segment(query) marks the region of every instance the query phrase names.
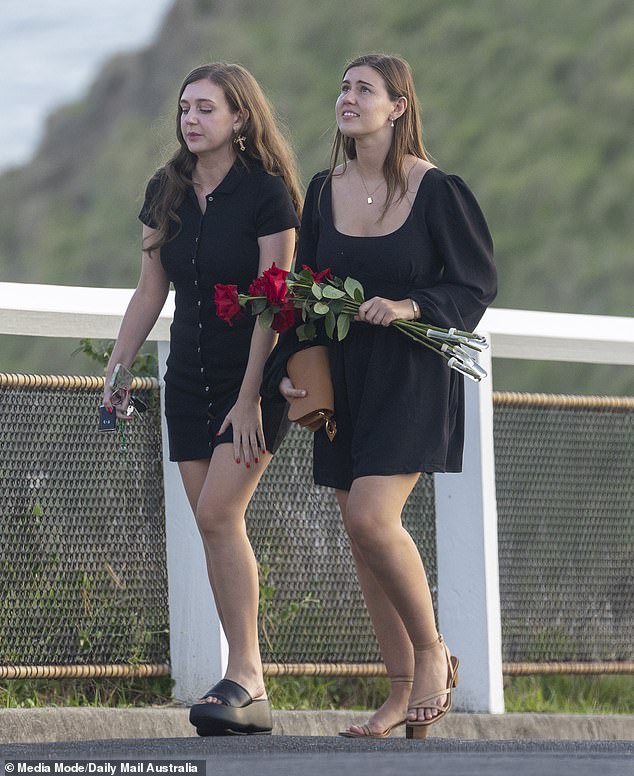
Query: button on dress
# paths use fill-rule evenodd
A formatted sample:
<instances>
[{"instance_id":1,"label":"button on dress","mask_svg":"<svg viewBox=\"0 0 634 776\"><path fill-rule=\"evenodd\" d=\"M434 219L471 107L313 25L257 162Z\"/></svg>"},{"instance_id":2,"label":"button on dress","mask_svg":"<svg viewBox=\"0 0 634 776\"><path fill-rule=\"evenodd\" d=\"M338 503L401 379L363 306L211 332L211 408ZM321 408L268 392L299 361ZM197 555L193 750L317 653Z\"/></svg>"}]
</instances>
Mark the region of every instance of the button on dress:
<instances>
[{"instance_id":1,"label":"button on dress","mask_svg":"<svg viewBox=\"0 0 634 776\"><path fill-rule=\"evenodd\" d=\"M353 480L361 476L427 472L461 472L464 434L464 377L448 367L442 358L390 327L353 322L343 342L328 341L335 399L336 438L330 443L323 429L314 434L314 479L317 484L348 490ZM328 268L341 279L351 275L363 284L366 300L376 295L396 300L411 297L419 304L423 322L472 331L497 293L492 239L477 200L462 179L433 167L424 174L408 217L402 226L386 236L356 237L340 233L333 224L331 185L323 171L313 178L307 192L299 240L297 268L305 264L318 271ZM288 348L288 334L280 349Z\"/></svg>"},{"instance_id":2,"label":"button on dress","mask_svg":"<svg viewBox=\"0 0 634 776\"><path fill-rule=\"evenodd\" d=\"M290 195L282 178L269 174L259 165L246 166L239 159L215 190L207 194L206 212L202 212L192 187L177 210L182 226L171 223L167 242L160 248L160 260L175 290L175 310L170 332L170 350L165 378L165 405L171 461L182 461L210 457L216 444L232 441L232 427L216 438L224 418L236 401L247 365L255 317L245 312L231 326L217 317L214 302L215 283L236 284L240 293L246 293L259 268L258 238L297 227L299 223ZM261 404L263 425L267 449L274 453L287 429L285 408L277 402L263 399ZM139 219L152 228L151 204L165 181L165 173L160 169L149 182Z\"/></svg>"}]
</instances>

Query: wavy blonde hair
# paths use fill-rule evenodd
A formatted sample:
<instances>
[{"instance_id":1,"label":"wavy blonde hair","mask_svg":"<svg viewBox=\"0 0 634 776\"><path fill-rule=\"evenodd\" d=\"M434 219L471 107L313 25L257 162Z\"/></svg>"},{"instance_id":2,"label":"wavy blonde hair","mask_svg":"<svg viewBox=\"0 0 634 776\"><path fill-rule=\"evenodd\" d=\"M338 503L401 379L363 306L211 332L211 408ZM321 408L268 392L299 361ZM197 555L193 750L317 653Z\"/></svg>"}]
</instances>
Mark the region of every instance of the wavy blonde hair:
<instances>
[{"instance_id":1,"label":"wavy blonde hair","mask_svg":"<svg viewBox=\"0 0 634 776\"><path fill-rule=\"evenodd\" d=\"M430 160L423 143L421 109L416 93L411 68L406 61L396 56L374 53L370 53L358 57L348 62L344 70L342 79L350 68L361 66L370 66L382 77L390 99L394 101L403 96L407 101L407 109L394 123L393 139L384 163L383 172L387 186L386 202L382 213L383 217L397 195L399 202L407 192L408 183L404 168L405 157L409 154L424 160ZM326 180L332 177L336 168L341 161L345 167L348 160L357 159L355 139L343 135L337 126L331 152L329 173Z\"/></svg>"},{"instance_id":2,"label":"wavy blonde hair","mask_svg":"<svg viewBox=\"0 0 634 776\"><path fill-rule=\"evenodd\" d=\"M222 89L231 113L241 112L247 118L239 133L246 137L245 144L246 150L238 152L238 157L248 168L249 162L258 161L267 173L279 176L283 179L288 189L297 213L301 216L302 194L296 158L290 143L261 87L251 73L239 64L216 62L197 67L186 76L179 90L176 120L176 132L179 148L168 161L155 175L161 177L162 185L156 198L150 207L150 218L156 225L160 235L156 243L143 249L148 252L158 249L166 242L170 222L182 224L176 212L185 198L188 188L192 186L192 175L197 158L188 148L181 130L181 113L180 100L187 85L202 80L210 80Z\"/></svg>"}]
</instances>

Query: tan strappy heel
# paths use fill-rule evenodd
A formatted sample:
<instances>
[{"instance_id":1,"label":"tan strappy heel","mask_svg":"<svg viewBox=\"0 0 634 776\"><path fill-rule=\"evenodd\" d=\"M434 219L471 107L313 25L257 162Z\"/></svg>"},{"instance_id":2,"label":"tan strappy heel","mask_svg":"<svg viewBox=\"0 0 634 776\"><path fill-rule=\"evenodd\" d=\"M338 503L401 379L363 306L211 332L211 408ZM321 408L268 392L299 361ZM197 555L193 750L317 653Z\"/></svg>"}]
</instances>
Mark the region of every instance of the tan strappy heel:
<instances>
[{"instance_id":1,"label":"tan strappy heel","mask_svg":"<svg viewBox=\"0 0 634 776\"><path fill-rule=\"evenodd\" d=\"M452 689L458 685L458 669L459 661L457 657L451 655L441 634L438 639L432 643L421 648L413 650L417 654L430 650L440 642L444 650L447 664L447 678L446 687L441 690L434 692L415 702L409 704L408 712L423 708L433 708L440 712L434 717L427 720L406 721L406 738L425 738L431 725L437 722L446 716L452 707ZM448 697L444 705L439 705L438 701L432 703L436 698Z\"/></svg>"},{"instance_id":2,"label":"tan strappy heel","mask_svg":"<svg viewBox=\"0 0 634 776\"><path fill-rule=\"evenodd\" d=\"M372 732L367 724L355 726L360 727L363 732L361 733L349 729L342 731L340 731L338 735L351 738L382 738L389 737L393 729L405 723L407 719L402 719L380 732ZM390 677L390 683L412 683L414 679L406 677Z\"/></svg>"}]
</instances>

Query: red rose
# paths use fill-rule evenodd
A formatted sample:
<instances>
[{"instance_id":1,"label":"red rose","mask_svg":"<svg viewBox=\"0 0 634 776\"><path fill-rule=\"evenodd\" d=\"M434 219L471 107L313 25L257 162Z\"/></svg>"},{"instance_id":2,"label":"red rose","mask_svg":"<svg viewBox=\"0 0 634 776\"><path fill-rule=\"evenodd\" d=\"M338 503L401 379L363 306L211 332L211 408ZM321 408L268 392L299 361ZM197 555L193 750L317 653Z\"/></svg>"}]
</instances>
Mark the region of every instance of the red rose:
<instances>
[{"instance_id":1,"label":"red rose","mask_svg":"<svg viewBox=\"0 0 634 776\"><path fill-rule=\"evenodd\" d=\"M215 284L215 294L214 298L217 316L231 326L233 318L237 317L242 310L239 303L237 286L233 285Z\"/></svg>"},{"instance_id":2,"label":"red rose","mask_svg":"<svg viewBox=\"0 0 634 776\"><path fill-rule=\"evenodd\" d=\"M274 315L271 327L276 332L281 333L293 327L295 322L298 311L292 304L287 302L283 308L279 312Z\"/></svg>"},{"instance_id":3,"label":"red rose","mask_svg":"<svg viewBox=\"0 0 634 776\"><path fill-rule=\"evenodd\" d=\"M286 302L288 290L286 283L287 271L277 267L274 262L269 269L265 270L263 274L265 294L270 304L282 305Z\"/></svg>"},{"instance_id":4,"label":"red rose","mask_svg":"<svg viewBox=\"0 0 634 776\"><path fill-rule=\"evenodd\" d=\"M255 297L261 297L266 296L266 280L262 277L258 277L254 280L253 280L248 289L248 295Z\"/></svg>"},{"instance_id":5,"label":"red rose","mask_svg":"<svg viewBox=\"0 0 634 776\"><path fill-rule=\"evenodd\" d=\"M332 279L332 274L330 268L328 268L320 272L315 272L308 266L304 264L303 269L309 271L312 277L314 282L318 284L323 280L328 280Z\"/></svg>"}]
</instances>

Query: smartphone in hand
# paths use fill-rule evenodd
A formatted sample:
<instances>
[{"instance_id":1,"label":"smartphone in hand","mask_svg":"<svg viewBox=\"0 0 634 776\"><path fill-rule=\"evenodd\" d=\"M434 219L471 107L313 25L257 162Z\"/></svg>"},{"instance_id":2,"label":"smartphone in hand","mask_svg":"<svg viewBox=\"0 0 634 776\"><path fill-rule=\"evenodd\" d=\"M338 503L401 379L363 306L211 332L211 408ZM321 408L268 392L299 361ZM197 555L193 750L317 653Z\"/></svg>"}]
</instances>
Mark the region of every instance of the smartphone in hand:
<instances>
[{"instance_id":1,"label":"smartphone in hand","mask_svg":"<svg viewBox=\"0 0 634 776\"><path fill-rule=\"evenodd\" d=\"M121 363L117 363L114 368L109 382L109 386L113 391L120 390L130 390L134 377L131 371Z\"/></svg>"}]
</instances>

